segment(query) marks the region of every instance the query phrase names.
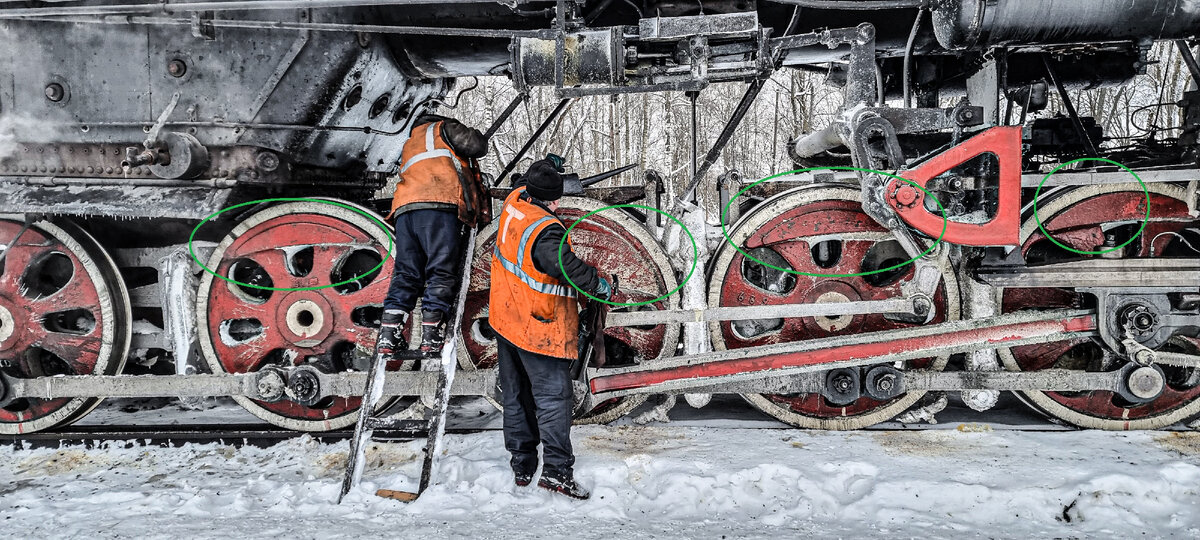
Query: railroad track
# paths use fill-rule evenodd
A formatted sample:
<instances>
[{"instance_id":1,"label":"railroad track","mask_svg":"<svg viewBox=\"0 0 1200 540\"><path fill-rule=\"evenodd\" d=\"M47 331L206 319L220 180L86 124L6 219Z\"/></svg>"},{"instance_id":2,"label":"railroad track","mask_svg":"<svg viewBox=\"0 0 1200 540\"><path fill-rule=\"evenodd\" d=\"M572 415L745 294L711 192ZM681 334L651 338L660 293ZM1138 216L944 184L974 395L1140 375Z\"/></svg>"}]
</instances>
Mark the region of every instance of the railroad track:
<instances>
[{"instance_id":1,"label":"railroad track","mask_svg":"<svg viewBox=\"0 0 1200 540\"><path fill-rule=\"evenodd\" d=\"M118 446L122 447L145 446L176 447L191 443L201 444L218 443L236 447L247 446L266 447L291 439L307 437L322 443L334 443L353 438L353 429L342 429L324 432L305 432L289 430L263 423L259 424L193 424L171 425L75 425L60 429L43 431L21 435L0 435L0 445L9 446L16 450L70 446L82 446L89 448ZM403 441L426 437L425 429L406 430L377 430L373 438L378 441ZM447 428L447 434L469 434L490 430L478 428Z\"/></svg>"}]
</instances>

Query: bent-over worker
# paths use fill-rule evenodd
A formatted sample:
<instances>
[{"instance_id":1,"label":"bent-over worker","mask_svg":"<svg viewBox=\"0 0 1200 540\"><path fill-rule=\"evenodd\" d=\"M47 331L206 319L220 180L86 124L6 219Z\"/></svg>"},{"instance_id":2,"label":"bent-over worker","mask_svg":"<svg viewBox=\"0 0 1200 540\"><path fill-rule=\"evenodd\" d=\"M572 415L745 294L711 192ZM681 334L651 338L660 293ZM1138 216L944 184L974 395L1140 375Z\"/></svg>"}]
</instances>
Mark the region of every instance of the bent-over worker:
<instances>
[{"instance_id":1,"label":"bent-over worker","mask_svg":"<svg viewBox=\"0 0 1200 540\"><path fill-rule=\"evenodd\" d=\"M476 160L487 153L487 139L477 130L470 128L455 120L432 115L422 115L416 122L403 146L397 183L389 216L395 223L395 252L393 273L384 306L378 352L390 361L397 352L409 348L402 331L421 294L422 324L420 351L424 357L437 356L445 341L445 325L453 306L464 226L472 226L489 220L491 208L481 180Z\"/></svg>"}]
</instances>

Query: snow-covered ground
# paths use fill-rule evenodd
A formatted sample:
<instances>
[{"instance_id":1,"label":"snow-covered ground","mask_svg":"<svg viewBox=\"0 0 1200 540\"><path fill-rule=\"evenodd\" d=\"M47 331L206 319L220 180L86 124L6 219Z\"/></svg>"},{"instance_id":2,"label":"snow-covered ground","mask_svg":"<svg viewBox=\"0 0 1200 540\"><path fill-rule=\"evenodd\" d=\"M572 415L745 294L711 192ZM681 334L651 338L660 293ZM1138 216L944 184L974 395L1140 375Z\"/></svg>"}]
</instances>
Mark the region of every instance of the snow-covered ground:
<instances>
[{"instance_id":1,"label":"snow-covered ground","mask_svg":"<svg viewBox=\"0 0 1200 540\"><path fill-rule=\"evenodd\" d=\"M577 427L574 431L578 478L594 490L591 501L577 502L530 487L513 487L500 432L451 435L434 477L440 481L411 505L374 496L376 488L413 489L419 470L422 441L372 445L363 484L340 505L335 505L348 444L324 445L302 437L268 448L191 445L179 448L129 447L9 450L0 471L0 531L13 538L318 538L374 536L416 538L595 538L688 537L692 538L887 537L1200 537L1200 432L1023 431L991 428L990 424L941 422L945 429L918 431L819 432L761 427L697 427L698 419L670 424Z\"/></svg>"}]
</instances>

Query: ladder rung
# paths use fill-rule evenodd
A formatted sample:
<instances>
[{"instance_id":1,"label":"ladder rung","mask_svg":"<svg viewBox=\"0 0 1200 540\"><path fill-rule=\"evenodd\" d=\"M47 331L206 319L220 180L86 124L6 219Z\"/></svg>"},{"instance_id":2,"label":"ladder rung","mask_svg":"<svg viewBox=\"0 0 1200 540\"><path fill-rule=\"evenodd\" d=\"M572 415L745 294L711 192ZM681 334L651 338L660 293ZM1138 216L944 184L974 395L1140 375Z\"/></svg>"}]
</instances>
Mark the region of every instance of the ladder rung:
<instances>
[{"instance_id":1,"label":"ladder rung","mask_svg":"<svg viewBox=\"0 0 1200 540\"><path fill-rule=\"evenodd\" d=\"M369 417L366 422L365 428L375 430L408 431L413 432L424 432L428 430L429 422L423 419L418 420L414 419L400 419L377 417Z\"/></svg>"}]
</instances>

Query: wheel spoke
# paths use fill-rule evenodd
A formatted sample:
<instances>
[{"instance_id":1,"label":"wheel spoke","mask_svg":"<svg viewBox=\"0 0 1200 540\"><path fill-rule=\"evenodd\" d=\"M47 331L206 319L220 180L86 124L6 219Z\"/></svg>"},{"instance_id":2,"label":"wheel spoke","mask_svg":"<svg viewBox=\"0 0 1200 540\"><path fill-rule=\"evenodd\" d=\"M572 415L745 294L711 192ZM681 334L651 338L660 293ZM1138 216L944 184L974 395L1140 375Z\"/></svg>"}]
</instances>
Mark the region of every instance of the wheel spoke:
<instances>
[{"instance_id":1,"label":"wheel spoke","mask_svg":"<svg viewBox=\"0 0 1200 540\"><path fill-rule=\"evenodd\" d=\"M84 375L93 373L95 365L95 358L99 355L102 341L93 337L54 332L47 332L37 345L61 359L71 366L74 375Z\"/></svg>"},{"instance_id":2,"label":"wheel spoke","mask_svg":"<svg viewBox=\"0 0 1200 540\"><path fill-rule=\"evenodd\" d=\"M317 280L320 286L335 283L332 277L335 267L356 247L348 245L320 245L314 247L312 272L308 275ZM365 245L361 247L374 250L373 246ZM351 277L358 277L352 275L342 279L347 279Z\"/></svg>"},{"instance_id":3,"label":"wheel spoke","mask_svg":"<svg viewBox=\"0 0 1200 540\"><path fill-rule=\"evenodd\" d=\"M18 243L7 250L8 254L3 262L3 272L0 272L0 290L16 291L19 285L19 280L22 273L28 266L35 254L42 252L46 249L41 246L34 246L22 243ZM11 240L0 240L0 243L8 244Z\"/></svg>"}]
</instances>

